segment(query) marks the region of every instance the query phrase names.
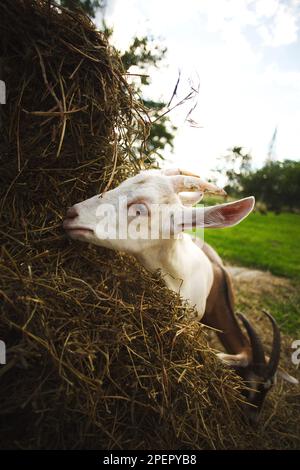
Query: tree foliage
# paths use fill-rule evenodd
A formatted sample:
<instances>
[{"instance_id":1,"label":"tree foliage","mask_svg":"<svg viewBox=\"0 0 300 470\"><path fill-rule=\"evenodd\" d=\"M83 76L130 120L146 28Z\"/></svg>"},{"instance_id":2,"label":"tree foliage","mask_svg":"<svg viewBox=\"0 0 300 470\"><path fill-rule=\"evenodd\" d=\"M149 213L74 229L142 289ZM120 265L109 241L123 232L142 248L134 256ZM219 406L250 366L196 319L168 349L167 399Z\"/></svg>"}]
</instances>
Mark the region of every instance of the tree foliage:
<instances>
[{"instance_id":1,"label":"tree foliage","mask_svg":"<svg viewBox=\"0 0 300 470\"><path fill-rule=\"evenodd\" d=\"M269 209L278 212L284 209L292 210L300 207L300 161L285 160L282 162L277 161L265 164L261 169L251 172L247 175L241 175L240 181L243 195L253 194L259 200L265 203Z\"/></svg>"},{"instance_id":2,"label":"tree foliage","mask_svg":"<svg viewBox=\"0 0 300 470\"><path fill-rule=\"evenodd\" d=\"M228 182L225 190L230 194L236 197L254 195L257 201L263 202L269 210L273 210L279 212L284 209L292 210L300 208L300 162L291 160L269 162L259 169L252 169L252 158L250 154L244 151L242 147L234 147L228 155L224 157L225 161L225 166L218 170L227 176Z\"/></svg>"},{"instance_id":3,"label":"tree foliage","mask_svg":"<svg viewBox=\"0 0 300 470\"><path fill-rule=\"evenodd\" d=\"M142 38L135 37L125 53L122 56L122 61L126 70L127 70L132 66L137 66L142 69L146 69L150 66L157 66L160 61L164 58L167 51L167 49L162 47L158 44L154 44L154 38L146 36L140 37ZM148 85L149 81L149 77L145 76L147 80L143 83Z\"/></svg>"},{"instance_id":4,"label":"tree foliage","mask_svg":"<svg viewBox=\"0 0 300 470\"><path fill-rule=\"evenodd\" d=\"M223 175L225 174L228 182L227 185L224 189L231 194L235 196L239 195L243 189L242 184L241 178L246 176L251 173L251 168L252 158L251 154L247 152L240 146L236 146L231 149L229 154L221 159L224 160L224 164L216 170Z\"/></svg>"}]
</instances>

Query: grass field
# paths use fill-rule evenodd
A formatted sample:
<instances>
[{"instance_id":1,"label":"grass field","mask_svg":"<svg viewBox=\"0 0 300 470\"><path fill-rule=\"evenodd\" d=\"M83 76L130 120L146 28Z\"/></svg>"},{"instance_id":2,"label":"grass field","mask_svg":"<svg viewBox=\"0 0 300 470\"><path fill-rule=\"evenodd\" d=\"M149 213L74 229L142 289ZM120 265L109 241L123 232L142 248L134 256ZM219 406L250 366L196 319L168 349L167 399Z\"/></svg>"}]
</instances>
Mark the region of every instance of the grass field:
<instances>
[{"instance_id":1,"label":"grass field","mask_svg":"<svg viewBox=\"0 0 300 470\"><path fill-rule=\"evenodd\" d=\"M254 267L265 270L268 270L274 274L296 279L300 279L300 214L283 213L279 215L269 212L266 216L256 212L252 214L235 227L223 229L209 229L205 230L205 241L212 245L224 259L232 263L244 266Z\"/></svg>"}]
</instances>

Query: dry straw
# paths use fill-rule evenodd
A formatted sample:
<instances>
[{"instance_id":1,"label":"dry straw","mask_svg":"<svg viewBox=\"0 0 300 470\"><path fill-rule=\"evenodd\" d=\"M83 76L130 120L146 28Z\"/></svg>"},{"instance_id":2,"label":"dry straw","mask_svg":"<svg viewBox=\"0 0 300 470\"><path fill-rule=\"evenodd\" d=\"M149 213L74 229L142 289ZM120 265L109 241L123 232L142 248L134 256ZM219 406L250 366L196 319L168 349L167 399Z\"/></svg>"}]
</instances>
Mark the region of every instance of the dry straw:
<instances>
[{"instance_id":1,"label":"dry straw","mask_svg":"<svg viewBox=\"0 0 300 470\"><path fill-rule=\"evenodd\" d=\"M0 2L1 69L7 88L7 104L1 108L1 258L0 273L1 313L0 338L7 343L7 364L0 367L0 444L2 448L82 448L128 449L133 448L162 449L250 447L256 434L242 435L244 427L240 410L240 384L238 378L217 361L202 329L195 320L187 320L194 313L166 288L159 277L149 275L130 258L107 250L69 241L60 226L67 207L119 182L144 166L136 144L143 141L148 131L146 115L126 81L126 75L116 52L85 16L56 7L49 1L15 0Z\"/></svg>"}]
</instances>

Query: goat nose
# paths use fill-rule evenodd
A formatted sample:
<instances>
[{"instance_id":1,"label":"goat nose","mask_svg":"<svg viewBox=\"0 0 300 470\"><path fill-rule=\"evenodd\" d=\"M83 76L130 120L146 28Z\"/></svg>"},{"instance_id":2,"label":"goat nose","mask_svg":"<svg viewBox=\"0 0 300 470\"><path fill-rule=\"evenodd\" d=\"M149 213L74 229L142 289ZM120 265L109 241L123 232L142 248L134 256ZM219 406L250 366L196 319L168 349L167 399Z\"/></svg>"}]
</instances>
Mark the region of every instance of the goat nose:
<instances>
[{"instance_id":1,"label":"goat nose","mask_svg":"<svg viewBox=\"0 0 300 470\"><path fill-rule=\"evenodd\" d=\"M68 209L66 214L67 218L76 218L79 214L77 209L74 206Z\"/></svg>"}]
</instances>

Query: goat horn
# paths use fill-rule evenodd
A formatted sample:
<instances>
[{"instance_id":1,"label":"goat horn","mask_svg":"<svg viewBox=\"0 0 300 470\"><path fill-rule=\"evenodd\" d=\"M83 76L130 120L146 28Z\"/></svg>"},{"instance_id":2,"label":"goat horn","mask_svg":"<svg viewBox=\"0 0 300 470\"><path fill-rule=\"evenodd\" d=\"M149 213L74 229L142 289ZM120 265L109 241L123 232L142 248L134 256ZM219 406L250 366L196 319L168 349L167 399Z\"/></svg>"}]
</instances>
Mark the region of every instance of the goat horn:
<instances>
[{"instance_id":1,"label":"goat horn","mask_svg":"<svg viewBox=\"0 0 300 470\"><path fill-rule=\"evenodd\" d=\"M170 168L162 171L163 175L168 176L182 175L189 176L193 176L199 178L201 177L197 174L190 172L190 171L178 168Z\"/></svg>"},{"instance_id":2,"label":"goat horn","mask_svg":"<svg viewBox=\"0 0 300 470\"><path fill-rule=\"evenodd\" d=\"M236 313L241 320L246 330L250 340L252 350L252 354L253 366L259 369L259 372L266 367L266 362L263 345L259 337L249 321L248 321L246 317L240 313Z\"/></svg>"},{"instance_id":3,"label":"goat horn","mask_svg":"<svg viewBox=\"0 0 300 470\"><path fill-rule=\"evenodd\" d=\"M209 192L213 194L217 194L219 195L226 196L226 192L222 189L218 187L214 184L202 180L198 177L192 176L177 175L175 176L170 176L175 192L179 193L180 192L187 192L191 191L204 192Z\"/></svg>"},{"instance_id":4,"label":"goat horn","mask_svg":"<svg viewBox=\"0 0 300 470\"><path fill-rule=\"evenodd\" d=\"M272 378L275 374L277 370L280 358L281 346L281 338L280 331L277 324L275 320L271 314L264 310L263 309L263 313L268 317L271 322L273 330L273 339L271 356L269 361L266 367L266 377L268 378Z\"/></svg>"}]
</instances>

